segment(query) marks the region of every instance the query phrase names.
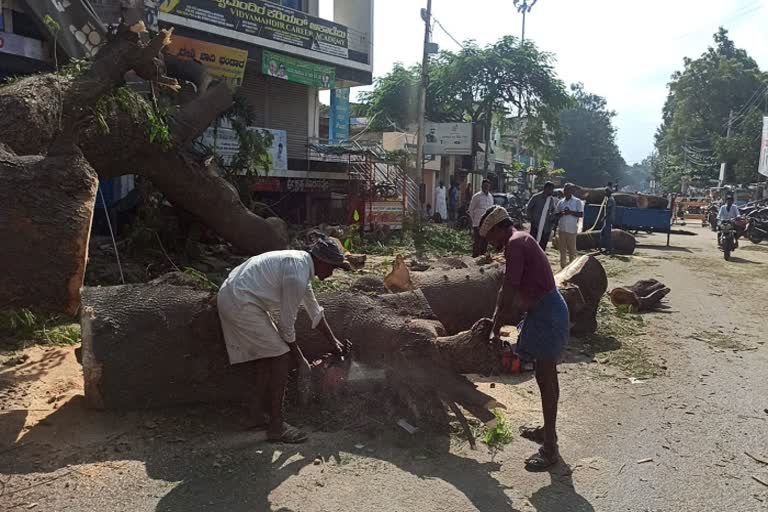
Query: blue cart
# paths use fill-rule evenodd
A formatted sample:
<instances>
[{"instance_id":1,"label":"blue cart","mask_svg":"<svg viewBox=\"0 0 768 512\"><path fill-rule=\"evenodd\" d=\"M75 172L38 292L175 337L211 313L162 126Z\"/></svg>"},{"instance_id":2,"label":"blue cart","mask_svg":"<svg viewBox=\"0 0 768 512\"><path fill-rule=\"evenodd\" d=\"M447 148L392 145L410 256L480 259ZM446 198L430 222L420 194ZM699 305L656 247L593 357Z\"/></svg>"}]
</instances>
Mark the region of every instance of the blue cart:
<instances>
[{"instance_id":1,"label":"blue cart","mask_svg":"<svg viewBox=\"0 0 768 512\"><path fill-rule=\"evenodd\" d=\"M650 209L626 207L620 207L616 206L615 212L614 227L627 231L635 233L642 231L650 233L667 233L667 246L670 246L670 241L672 221L672 211L669 209ZM589 229L596 223L600 209L600 205L586 205L583 220L583 225L585 230ZM601 229L603 224L602 219L595 229Z\"/></svg>"}]
</instances>

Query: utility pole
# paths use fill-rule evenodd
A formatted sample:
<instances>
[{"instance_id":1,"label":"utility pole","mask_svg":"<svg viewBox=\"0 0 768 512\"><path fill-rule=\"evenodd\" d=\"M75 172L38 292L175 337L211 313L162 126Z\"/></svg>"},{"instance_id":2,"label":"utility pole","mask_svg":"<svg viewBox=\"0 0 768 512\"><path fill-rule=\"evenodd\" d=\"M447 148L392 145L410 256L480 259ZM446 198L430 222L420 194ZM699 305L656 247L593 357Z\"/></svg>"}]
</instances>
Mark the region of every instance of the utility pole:
<instances>
[{"instance_id":1,"label":"utility pole","mask_svg":"<svg viewBox=\"0 0 768 512\"><path fill-rule=\"evenodd\" d=\"M427 5L426 10L422 10L422 16L425 26L423 56L421 74L421 79L419 91L417 142L416 167L416 176L418 185L423 188L424 182L423 178L424 156L425 119L426 103L426 95L428 83L428 72L431 37L432 0L427 0Z\"/></svg>"},{"instance_id":2,"label":"utility pole","mask_svg":"<svg viewBox=\"0 0 768 512\"><path fill-rule=\"evenodd\" d=\"M525 40L526 17L538 0L525 0L513 0L513 4L522 15L521 48ZM516 157L518 162L522 162L522 145L521 141L523 117L522 107L523 99L523 94L520 90L519 99L520 109L518 119L519 117L518 133L516 139Z\"/></svg>"},{"instance_id":3,"label":"utility pole","mask_svg":"<svg viewBox=\"0 0 768 512\"><path fill-rule=\"evenodd\" d=\"M726 168L726 162L722 162L721 165L719 179L719 187L723 187L725 182ZM732 127L733 119L733 111L732 108L729 112L729 116L727 130L726 139L730 139Z\"/></svg>"}]
</instances>

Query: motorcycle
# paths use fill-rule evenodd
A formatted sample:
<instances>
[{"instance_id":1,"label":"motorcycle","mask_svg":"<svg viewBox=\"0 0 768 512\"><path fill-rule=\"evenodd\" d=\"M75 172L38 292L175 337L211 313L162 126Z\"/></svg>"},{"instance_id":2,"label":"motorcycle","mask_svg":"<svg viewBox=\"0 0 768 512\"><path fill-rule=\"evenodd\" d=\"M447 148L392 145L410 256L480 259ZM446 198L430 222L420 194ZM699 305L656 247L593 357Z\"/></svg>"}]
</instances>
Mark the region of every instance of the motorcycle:
<instances>
[{"instance_id":1,"label":"motorcycle","mask_svg":"<svg viewBox=\"0 0 768 512\"><path fill-rule=\"evenodd\" d=\"M749 220L746 236L753 244L758 244L764 240L768 240L768 220L757 217L754 217Z\"/></svg>"},{"instance_id":2,"label":"motorcycle","mask_svg":"<svg viewBox=\"0 0 768 512\"><path fill-rule=\"evenodd\" d=\"M707 210L702 220L703 225L704 227L709 226L712 231L717 231L717 218L719 206L712 204Z\"/></svg>"},{"instance_id":3,"label":"motorcycle","mask_svg":"<svg viewBox=\"0 0 768 512\"><path fill-rule=\"evenodd\" d=\"M720 249L723 251L725 260L729 262L732 251L738 247L738 241L736 235L735 223L732 221L724 221L720 224L719 243Z\"/></svg>"}]
</instances>

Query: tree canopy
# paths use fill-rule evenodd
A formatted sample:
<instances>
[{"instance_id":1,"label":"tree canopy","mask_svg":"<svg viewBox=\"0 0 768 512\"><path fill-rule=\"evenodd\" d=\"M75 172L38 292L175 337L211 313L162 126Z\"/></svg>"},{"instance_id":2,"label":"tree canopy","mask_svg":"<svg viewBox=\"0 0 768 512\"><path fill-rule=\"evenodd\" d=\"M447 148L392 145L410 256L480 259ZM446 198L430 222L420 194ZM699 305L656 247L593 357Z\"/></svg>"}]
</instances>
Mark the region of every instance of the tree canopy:
<instances>
[{"instance_id":1,"label":"tree canopy","mask_svg":"<svg viewBox=\"0 0 768 512\"><path fill-rule=\"evenodd\" d=\"M426 115L428 120L438 122L482 122L496 115L519 115L527 118L524 136L526 144L532 147L542 143L546 130L555 131L558 123L557 112L567 104L568 97L564 86L555 73L552 54L541 51L530 40L522 43L516 37L506 36L495 43L482 47L471 41L465 43L459 52L442 51L430 65ZM397 63L390 72L376 80L374 89L361 97L367 106L373 129L391 129L393 125L403 130L416 122L418 111L418 89L420 78L420 65L406 67ZM489 131L491 122L484 124Z\"/></svg>"},{"instance_id":2,"label":"tree canopy","mask_svg":"<svg viewBox=\"0 0 768 512\"><path fill-rule=\"evenodd\" d=\"M562 139L556 149L555 166L564 168L568 180L584 186L603 186L609 181L621 181L626 164L615 141L616 130L612 123L616 113L608 109L606 99L600 96L587 92L582 83L571 85L572 105L559 113L559 121L562 133Z\"/></svg>"},{"instance_id":3,"label":"tree canopy","mask_svg":"<svg viewBox=\"0 0 768 512\"><path fill-rule=\"evenodd\" d=\"M766 111L766 93L768 86L768 75L760 70L757 64L743 49L737 48L725 29L720 28L713 38L715 44L696 59L684 58L684 69L672 75L667 99L663 112L663 121L656 134L656 145L659 155L659 176L664 190L679 190L683 175L698 180L716 180L719 175L720 162L727 162L726 182L744 183L756 180L757 176L762 118ZM731 136L726 138L730 112L733 116Z\"/></svg>"}]
</instances>

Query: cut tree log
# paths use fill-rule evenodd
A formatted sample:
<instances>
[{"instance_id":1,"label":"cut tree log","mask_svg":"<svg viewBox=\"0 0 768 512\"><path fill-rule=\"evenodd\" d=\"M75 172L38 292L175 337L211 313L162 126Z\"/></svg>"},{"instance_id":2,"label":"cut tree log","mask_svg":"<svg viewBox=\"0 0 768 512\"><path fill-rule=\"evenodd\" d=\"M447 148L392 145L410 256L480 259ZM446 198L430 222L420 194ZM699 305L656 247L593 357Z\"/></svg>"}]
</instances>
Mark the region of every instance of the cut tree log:
<instances>
[{"instance_id":1,"label":"cut tree log","mask_svg":"<svg viewBox=\"0 0 768 512\"><path fill-rule=\"evenodd\" d=\"M617 254L624 255L632 255L636 247L636 240L633 235L625 231L617 229L613 229L611 233L614 249ZM590 231L577 234L577 250L582 251L589 251L598 250L601 246L600 240L601 236L601 231Z\"/></svg>"},{"instance_id":2,"label":"cut tree log","mask_svg":"<svg viewBox=\"0 0 768 512\"><path fill-rule=\"evenodd\" d=\"M638 194L620 192L616 192L612 195L615 200L617 206L628 207L658 209L667 209L668 201L665 197L636 193ZM605 188L587 188L576 186L574 190L574 195L588 204L598 205L602 203L605 197Z\"/></svg>"},{"instance_id":3,"label":"cut tree log","mask_svg":"<svg viewBox=\"0 0 768 512\"><path fill-rule=\"evenodd\" d=\"M83 335L83 360L86 400L91 407L115 409L157 407L188 403L238 400L252 391L252 364L229 366L218 318L213 291L196 289L184 275L172 274L147 284L84 289L81 323ZM350 293L321 293L317 296L336 335L354 342L353 359L361 364L386 370L402 389L417 390L414 396L432 396L447 404L455 402L483 421L491 421L494 403L460 375L464 373L494 374L501 369L501 347L489 343L491 321L481 318L491 316L502 273L497 265L454 274L439 271L423 280L421 289L373 297ZM596 302L605 291L607 280L598 260L585 255L556 277L575 315L572 319L576 331L595 325ZM302 311L296 325L297 339L309 360L321 357L331 349L321 333L312 329L308 316ZM472 324L464 330L471 317L464 312L469 305L474 309ZM443 299L448 290L454 299Z\"/></svg>"},{"instance_id":4,"label":"cut tree log","mask_svg":"<svg viewBox=\"0 0 768 512\"><path fill-rule=\"evenodd\" d=\"M628 307L630 311L637 312L641 312L648 311L656 307L663 298L672 291L662 283L654 279L641 280L630 286L624 287L619 287L610 291L610 298L615 307Z\"/></svg>"},{"instance_id":5,"label":"cut tree log","mask_svg":"<svg viewBox=\"0 0 768 512\"><path fill-rule=\"evenodd\" d=\"M26 307L32 307L75 315L80 305L80 289L83 284L88 251L88 244L98 182L95 172L75 146L56 146L45 156L18 156L0 143L0 239L2 243L0 262L4 275L0 292L0 309Z\"/></svg>"},{"instance_id":6,"label":"cut tree log","mask_svg":"<svg viewBox=\"0 0 768 512\"><path fill-rule=\"evenodd\" d=\"M148 284L84 289L82 323L83 341L83 362L86 400L89 406L99 408L143 408L202 402L237 401L252 393L253 367L249 364L229 366L216 310L215 292L194 288L183 276L171 275ZM456 368L482 373L497 371L501 363L501 349L488 343L491 326L488 320L477 322L473 329L447 339L439 338L436 321L422 293L417 291L371 298L347 293L319 295L329 322L338 336L352 340L354 360L371 367L387 369L400 386L431 392L445 402L456 402L483 421L493 420L491 409L499 405L490 397L482 393L457 372ZM310 360L323 356L331 348L319 332L313 330L303 312L296 327L302 349Z\"/></svg>"}]
</instances>

